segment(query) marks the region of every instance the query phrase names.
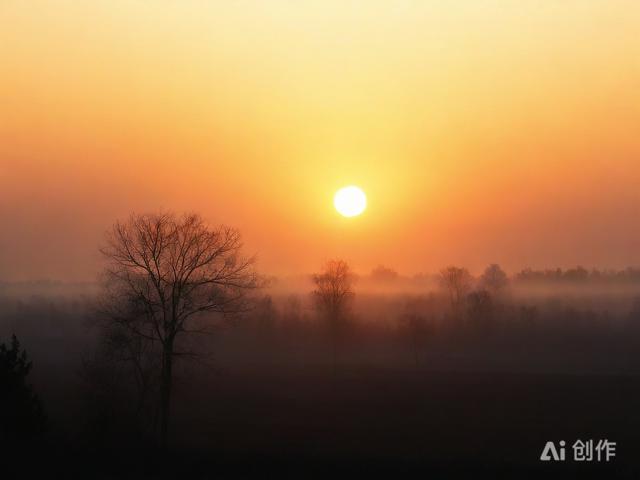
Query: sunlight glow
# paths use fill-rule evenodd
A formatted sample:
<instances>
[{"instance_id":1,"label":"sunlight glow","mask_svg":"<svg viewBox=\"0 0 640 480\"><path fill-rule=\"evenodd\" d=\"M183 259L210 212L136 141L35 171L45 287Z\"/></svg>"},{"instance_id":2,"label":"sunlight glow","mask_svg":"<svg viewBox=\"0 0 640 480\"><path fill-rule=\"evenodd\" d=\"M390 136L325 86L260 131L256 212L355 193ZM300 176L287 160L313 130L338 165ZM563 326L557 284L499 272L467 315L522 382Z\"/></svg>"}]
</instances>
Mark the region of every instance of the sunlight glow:
<instances>
[{"instance_id":1,"label":"sunlight glow","mask_svg":"<svg viewBox=\"0 0 640 480\"><path fill-rule=\"evenodd\" d=\"M334 206L339 213L345 217L353 217L361 214L366 209L367 201L365 193L358 186L347 186L337 191L334 197Z\"/></svg>"}]
</instances>

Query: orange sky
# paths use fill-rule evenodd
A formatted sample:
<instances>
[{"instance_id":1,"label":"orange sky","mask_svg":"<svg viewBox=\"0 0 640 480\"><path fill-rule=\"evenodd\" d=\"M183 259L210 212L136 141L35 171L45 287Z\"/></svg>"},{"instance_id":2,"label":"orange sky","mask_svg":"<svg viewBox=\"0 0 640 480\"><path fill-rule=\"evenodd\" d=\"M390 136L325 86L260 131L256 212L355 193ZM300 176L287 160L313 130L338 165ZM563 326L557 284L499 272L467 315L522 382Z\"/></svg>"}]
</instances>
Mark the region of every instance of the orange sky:
<instances>
[{"instance_id":1,"label":"orange sky","mask_svg":"<svg viewBox=\"0 0 640 480\"><path fill-rule=\"evenodd\" d=\"M196 210L213 222L226 222L243 230L248 252L257 252L262 271L279 274L312 271L327 257L343 256L362 272L381 262L409 274L459 262L475 270L493 261L507 268L584 265L614 267L640 263L640 6L635 1L414 1L94 1L3 1L0 9L0 279L93 279L100 263L97 248L108 225L132 211ZM357 184L367 192L370 207L362 217L341 219L332 208L332 194L344 184Z\"/></svg>"}]
</instances>

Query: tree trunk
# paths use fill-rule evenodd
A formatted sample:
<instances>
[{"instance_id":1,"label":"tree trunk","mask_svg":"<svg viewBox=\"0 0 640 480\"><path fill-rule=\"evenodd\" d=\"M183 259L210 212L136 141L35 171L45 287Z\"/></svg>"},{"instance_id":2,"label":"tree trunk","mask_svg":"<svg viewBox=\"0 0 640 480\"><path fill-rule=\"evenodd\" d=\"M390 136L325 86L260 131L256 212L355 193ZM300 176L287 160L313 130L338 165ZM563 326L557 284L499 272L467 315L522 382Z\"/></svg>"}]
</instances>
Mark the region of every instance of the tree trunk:
<instances>
[{"instance_id":1,"label":"tree trunk","mask_svg":"<svg viewBox=\"0 0 640 480\"><path fill-rule=\"evenodd\" d=\"M160 408L160 442L163 449L167 447L168 431L168 427L170 412L170 405L172 386L172 374L173 352L173 338L166 341L163 347L162 367L161 371L160 386L161 403Z\"/></svg>"}]
</instances>

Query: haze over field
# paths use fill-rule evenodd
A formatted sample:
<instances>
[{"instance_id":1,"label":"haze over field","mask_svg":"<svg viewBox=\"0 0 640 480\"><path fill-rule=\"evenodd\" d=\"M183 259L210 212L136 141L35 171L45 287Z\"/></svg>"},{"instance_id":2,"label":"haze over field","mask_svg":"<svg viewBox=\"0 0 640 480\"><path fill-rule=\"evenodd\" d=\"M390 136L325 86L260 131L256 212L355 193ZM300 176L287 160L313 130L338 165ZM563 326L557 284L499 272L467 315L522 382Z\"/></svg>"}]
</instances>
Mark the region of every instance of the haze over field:
<instances>
[{"instance_id":1,"label":"haze over field","mask_svg":"<svg viewBox=\"0 0 640 480\"><path fill-rule=\"evenodd\" d=\"M16 478L178 478L417 478L640 478L640 175L640 3L620 0L423 0L153 0L0 0L0 448L3 473ZM563 457L547 456L556 444Z\"/></svg>"},{"instance_id":2,"label":"haze over field","mask_svg":"<svg viewBox=\"0 0 640 480\"><path fill-rule=\"evenodd\" d=\"M456 262L476 271L493 261L512 271L525 267L585 265L616 268L640 263L640 145L637 140L640 110L640 44L637 40L640 6L633 2L614 1L512 2L290 2L284 1L196 2L23 2L10 0L0 3L0 189L0 278L7 280L45 278L93 280L99 267L98 245L112 222L134 211L198 211L213 223L225 222L242 230L248 252L258 252L260 270L277 275L313 272L325 258L347 257L356 271L367 271L380 262L410 275ZM356 219L343 219L331 207L335 190L356 183L368 194L368 210Z\"/></svg>"}]
</instances>

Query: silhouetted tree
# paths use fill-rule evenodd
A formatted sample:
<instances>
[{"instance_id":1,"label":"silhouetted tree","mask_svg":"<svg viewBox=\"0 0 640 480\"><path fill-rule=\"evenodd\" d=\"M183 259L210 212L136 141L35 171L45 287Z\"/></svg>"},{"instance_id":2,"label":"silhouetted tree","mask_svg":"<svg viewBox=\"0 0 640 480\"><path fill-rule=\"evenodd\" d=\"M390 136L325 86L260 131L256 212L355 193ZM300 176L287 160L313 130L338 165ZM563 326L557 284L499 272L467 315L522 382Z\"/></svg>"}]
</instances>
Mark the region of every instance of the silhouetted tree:
<instances>
[{"instance_id":1,"label":"silhouetted tree","mask_svg":"<svg viewBox=\"0 0 640 480\"><path fill-rule=\"evenodd\" d=\"M350 303L354 296L353 286L355 278L346 261L337 259L326 262L322 272L311 277L316 287L312 293L318 310L327 322L333 350L334 369L336 365L337 349L339 337L345 326L347 313Z\"/></svg>"},{"instance_id":2,"label":"silhouetted tree","mask_svg":"<svg viewBox=\"0 0 640 480\"><path fill-rule=\"evenodd\" d=\"M258 286L258 278L253 267L253 259L241 257L240 252L242 246L239 231L223 226L212 228L206 225L198 215L192 214L179 217L169 213L145 215L132 215L127 222L115 224L107 236L107 245L100 250L110 263L105 271L105 291L104 312L111 323L117 325L130 334L158 345L160 360L159 384L160 398L160 437L162 445L166 445L169 419L174 359L179 356L192 353L177 350L176 343L178 337L192 333L208 333L212 331L211 314L226 316L236 314L247 309L247 293Z\"/></svg>"},{"instance_id":3,"label":"silhouetted tree","mask_svg":"<svg viewBox=\"0 0 640 480\"><path fill-rule=\"evenodd\" d=\"M467 269L453 266L450 266L440 271L438 280L441 286L448 292L452 307L456 310L462 305L467 295L471 288L473 279Z\"/></svg>"},{"instance_id":4,"label":"silhouetted tree","mask_svg":"<svg viewBox=\"0 0 640 480\"><path fill-rule=\"evenodd\" d=\"M32 363L28 358L27 352L21 348L17 337L13 335L9 346L0 343L0 445L6 441L30 437L42 433L45 428L46 420L40 400L31 387L27 382L27 377L32 368Z\"/></svg>"},{"instance_id":5,"label":"silhouetted tree","mask_svg":"<svg viewBox=\"0 0 640 480\"><path fill-rule=\"evenodd\" d=\"M572 282L585 282L589 277L589 273L586 269L581 266L577 266L576 268L566 270L563 275L563 279Z\"/></svg>"},{"instance_id":6,"label":"silhouetted tree","mask_svg":"<svg viewBox=\"0 0 640 480\"><path fill-rule=\"evenodd\" d=\"M398 279L398 273L394 270L392 268L386 267L382 265L378 265L377 267L372 270L370 276L372 280L379 282L392 282Z\"/></svg>"},{"instance_id":7,"label":"silhouetted tree","mask_svg":"<svg viewBox=\"0 0 640 480\"><path fill-rule=\"evenodd\" d=\"M508 284L508 278L506 274L498 264L490 264L485 270L480 279L480 284L491 293L496 294L503 290Z\"/></svg>"}]
</instances>

